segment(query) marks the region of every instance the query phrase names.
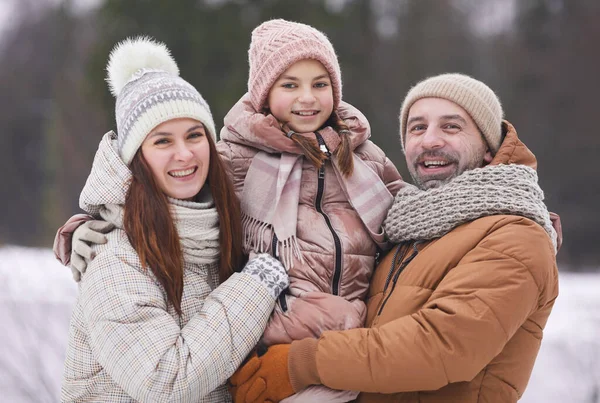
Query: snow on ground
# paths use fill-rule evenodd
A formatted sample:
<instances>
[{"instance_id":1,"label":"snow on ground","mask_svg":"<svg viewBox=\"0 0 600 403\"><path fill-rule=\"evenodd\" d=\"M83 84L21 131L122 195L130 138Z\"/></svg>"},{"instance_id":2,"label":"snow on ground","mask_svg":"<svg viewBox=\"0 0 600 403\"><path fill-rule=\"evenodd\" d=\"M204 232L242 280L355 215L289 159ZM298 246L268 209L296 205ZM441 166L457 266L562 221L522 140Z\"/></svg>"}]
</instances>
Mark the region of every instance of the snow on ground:
<instances>
[{"instance_id":1,"label":"snow on ground","mask_svg":"<svg viewBox=\"0 0 600 403\"><path fill-rule=\"evenodd\" d=\"M0 323L2 327L0 334L0 402L33 403L58 402L71 308L77 293L77 287L71 276L71 271L58 263L49 250L17 247L0 247Z\"/></svg>"},{"instance_id":2,"label":"snow on ground","mask_svg":"<svg viewBox=\"0 0 600 403\"><path fill-rule=\"evenodd\" d=\"M527 389L520 402L533 403L551 402L580 403L600 403L600 274L585 274L561 273L559 295L545 329L543 342Z\"/></svg>"},{"instance_id":3,"label":"snow on ground","mask_svg":"<svg viewBox=\"0 0 600 403\"><path fill-rule=\"evenodd\" d=\"M77 293L77 285L72 281L70 270L60 265L49 250L8 246L0 247L0 325L0 401L19 403L58 402L71 308ZM521 402L532 403L600 403L600 309L600 274L580 274L562 273L560 280L560 295L546 327L544 340L529 385Z\"/></svg>"}]
</instances>

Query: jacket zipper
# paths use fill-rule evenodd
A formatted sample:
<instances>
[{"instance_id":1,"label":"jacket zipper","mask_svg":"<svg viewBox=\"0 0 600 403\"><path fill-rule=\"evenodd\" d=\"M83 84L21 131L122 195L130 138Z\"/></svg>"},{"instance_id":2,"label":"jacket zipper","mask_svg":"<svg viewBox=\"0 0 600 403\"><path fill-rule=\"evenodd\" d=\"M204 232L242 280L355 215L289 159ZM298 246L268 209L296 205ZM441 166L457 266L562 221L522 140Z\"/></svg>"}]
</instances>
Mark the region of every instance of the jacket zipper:
<instances>
[{"instance_id":1,"label":"jacket zipper","mask_svg":"<svg viewBox=\"0 0 600 403\"><path fill-rule=\"evenodd\" d=\"M413 250L411 254L408 258L404 259L408 251L409 247L401 247L397 250L392 262L392 267L390 272L387 277L383 292L384 296L391 279L397 262L402 262L393 276L392 287L390 291L385 298L382 303L378 311L377 315L381 315L381 313L385 305L391 296L394 290L400 275L410 262L416 257L419 252L418 247L423 241L417 241L413 243L412 248ZM397 260L400 249L405 249L401 259Z\"/></svg>"},{"instance_id":2,"label":"jacket zipper","mask_svg":"<svg viewBox=\"0 0 600 403\"><path fill-rule=\"evenodd\" d=\"M284 313L288 310L286 298L286 295L288 290L287 288L281 292L278 297L278 300L280 304L281 308ZM274 230L273 229L272 243L271 248L272 246L272 256L278 259L277 246L278 240L277 235L276 235Z\"/></svg>"},{"instance_id":3,"label":"jacket zipper","mask_svg":"<svg viewBox=\"0 0 600 403\"><path fill-rule=\"evenodd\" d=\"M335 260L334 273L332 281L332 295L339 295L339 289L341 281L342 271L342 265L341 242L331 223L329 218L322 208L322 201L324 189L325 175L325 164L322 164L318 171L318 182L317 195L315 201L315 208L324 218L327 225L333 237L335 249ZM327 148L322 136L316 131L315 135L320 148L327 156L328 158L332 155Z\"/></svg>"},{"instance_id":4,"label":"jacket zipper","mask_svg":"<svg viewBox=\"0 0 600 403\"><path fill-rule=\"evenodd\" d=\"M408 246L404 243L400 243L394 255L391 265L390 271L387 276L383 291L384 296L391 279L395 268L398 261L402 261L405 257L408 250ZM401 251L403 253L402 254L399 259L398 258L400 254Z\"/></svg>"}]
</instances>

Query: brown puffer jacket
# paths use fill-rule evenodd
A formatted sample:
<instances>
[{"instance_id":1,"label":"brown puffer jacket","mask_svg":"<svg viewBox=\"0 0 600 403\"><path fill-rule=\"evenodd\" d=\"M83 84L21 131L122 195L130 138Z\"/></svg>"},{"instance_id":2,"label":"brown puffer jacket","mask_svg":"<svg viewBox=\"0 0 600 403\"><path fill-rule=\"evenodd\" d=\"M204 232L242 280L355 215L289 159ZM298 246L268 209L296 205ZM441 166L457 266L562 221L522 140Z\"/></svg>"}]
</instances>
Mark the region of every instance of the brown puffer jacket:
<instances>
[{"instance_id":1,"label":"brown puffer jacket","mask_svg":"<svg viewBox=\"0 0 600 403\"><path fill-rule=\"evenodd\" d=\"M302 174L297 223L297 236L304 263L297 260L289 271L290 283L290 292L279 301L265 332L264 340L267 344L286 343L306 337L318 337L325 330L347 329L364 326L366 315L365 300L375 263L376 246L359 217L346 198L330 162L326 160L324 177L320 179L316 168L304 157ZM278 124L272 116L266 117L253 111L246 95L232 109L226 118L217 147L232 179L236 193L241 197L245 178L253 158L260 150L275 153L279 150L301 154L299 147L283 134L270 138L253 132L250 139L242 134L246 129L249 119L256 119L260 122L254 126ZM368 140L370 129L368 122L359 110L343 102L338 109L341 118L349 125L354 151L383 181L393 196L404 184L395 166L375 144ZM272 235L269 229L265 238L265 250L270 251ZM260 187L261 183L251 184Z\"/></svg>"},{"instance_id":2,"label":"brown puffer jacket","mask_svg":"<svg viewBox=\"0 0 600 403\"><path fill-rule=\"evenodd\" d=\"M331 388L361 390L357 402L462 402L515 402L521 397L527 385L541 342L544 327L558 293L558 274L553 246L549 237L542 227L529 219L517 216L498 215L484 217L457 227L442 237L425 243L397 246L384 258L375 271L368 297L368 329L356 329L343 332L326 332L319 341L307 340L293 343L290 353L290 375L296 388L319 382ZM508 134L492 164L516 163L536 167L535 157L519 140L511 125ZM392 267L392 261L399 248L400 263ZM403 270L394 283L396 273L404 266Z\"/></svg>"}]
</instances>

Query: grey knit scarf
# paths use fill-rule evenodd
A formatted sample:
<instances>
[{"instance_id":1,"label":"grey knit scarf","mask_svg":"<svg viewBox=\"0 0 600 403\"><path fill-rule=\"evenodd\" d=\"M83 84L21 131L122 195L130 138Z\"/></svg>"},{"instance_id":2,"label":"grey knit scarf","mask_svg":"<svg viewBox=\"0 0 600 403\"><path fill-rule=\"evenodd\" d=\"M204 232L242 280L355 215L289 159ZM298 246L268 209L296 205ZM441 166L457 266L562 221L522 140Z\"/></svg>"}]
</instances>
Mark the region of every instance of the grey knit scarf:
<instances>
[{"instance_id":1,"label":"grey knit scarf","mask_svg":"<svg viewBox=\"0 0 600 403\"><path fill-rule=\"evenodd\" d=\"M410 240L427 240L441 237L459 225L482 217L494 215L517 215L531 219L543 227L550 237L556 251L557 236L551 222L548 210L543 201L544 195L539 185L536 171L521 164L488 166L467 171L441 187L425 190L421 190L411 185L404 187L398 193L384 223L385 230L390 241L397 243Z\"/></svg>"}]
</instances>

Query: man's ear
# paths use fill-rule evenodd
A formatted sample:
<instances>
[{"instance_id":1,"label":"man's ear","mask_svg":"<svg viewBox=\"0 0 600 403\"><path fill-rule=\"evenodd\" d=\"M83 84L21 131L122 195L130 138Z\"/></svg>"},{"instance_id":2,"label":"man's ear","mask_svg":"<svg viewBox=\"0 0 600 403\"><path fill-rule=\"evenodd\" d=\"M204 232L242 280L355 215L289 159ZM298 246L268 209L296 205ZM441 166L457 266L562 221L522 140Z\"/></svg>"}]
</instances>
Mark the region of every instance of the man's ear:
<instances>
[{"instance_id":1,"label":"man's ear","mask_svg":"<svg viewBox=\"0 0 600 403\"><path fill-rule=\"evenodd\" d=\"M483 166L485 166L489 164L493 159L492 153L491 152L489 148L487 148L483 158Z\"/></svg>"}]
</instances>

